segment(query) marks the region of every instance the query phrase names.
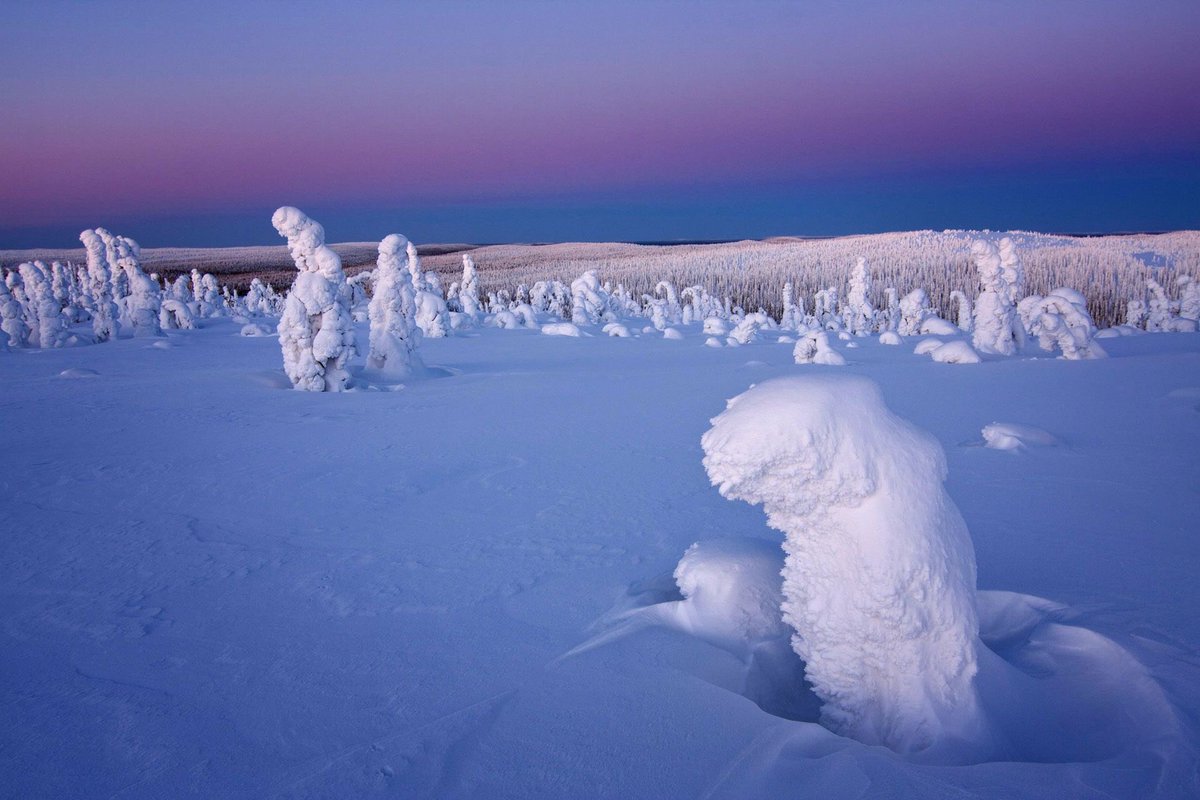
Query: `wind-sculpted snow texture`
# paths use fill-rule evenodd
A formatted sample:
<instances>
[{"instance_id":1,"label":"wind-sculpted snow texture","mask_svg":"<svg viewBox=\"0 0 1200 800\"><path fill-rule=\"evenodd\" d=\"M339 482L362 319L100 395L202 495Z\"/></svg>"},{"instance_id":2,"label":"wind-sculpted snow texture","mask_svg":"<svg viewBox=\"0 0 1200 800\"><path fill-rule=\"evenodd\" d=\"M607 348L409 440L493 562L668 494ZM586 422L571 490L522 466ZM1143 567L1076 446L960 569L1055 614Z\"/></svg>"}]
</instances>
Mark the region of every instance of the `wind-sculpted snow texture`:
<instances>
[{"instance_id":1,"label":"wind-sculpted snow texture","mask_svg":"<svg viewBox=\"0 0 1200 800\"><path fill-rule=\"evenodd\" d=\"M822 718L831 729L869 744L881 744L904 753L978 745L986 735L973 680L977 671L976 569L973 548L963 519L943 488L947 465L935 439L888 412L874 383L859 377L776 378L732 399L702 440L706 472L724 497L762 505L770 525L786 534L782 616L794 628L793 646L806 663L806 675L823 701Z\"/></svg>"}]
</instances>

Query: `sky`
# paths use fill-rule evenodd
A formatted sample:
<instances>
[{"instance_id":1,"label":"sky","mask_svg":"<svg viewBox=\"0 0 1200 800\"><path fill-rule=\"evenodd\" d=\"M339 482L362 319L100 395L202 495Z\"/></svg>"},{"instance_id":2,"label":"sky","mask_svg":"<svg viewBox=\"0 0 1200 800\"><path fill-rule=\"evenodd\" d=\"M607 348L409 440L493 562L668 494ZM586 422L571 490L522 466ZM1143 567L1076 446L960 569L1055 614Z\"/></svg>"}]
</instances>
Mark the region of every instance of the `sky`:
<instances>
[{"instance_id":1,"label":"sky","mask_svg":"<svg viewBox=\"0 0 1200 800\"><path fill-rule=\"evenodd\" d=\"M276 243L269 216L277 205L297 205L325 224L330 241L367 241L398 231L420 242L730 239L914 229L977 228L1087 232L1200 228L1200 1L959 0L938 2L623 2L302 2L41 2L0 3L0 248L73 245L81 229L103 225L153 247Z\"/></svg>"}]
</instances>

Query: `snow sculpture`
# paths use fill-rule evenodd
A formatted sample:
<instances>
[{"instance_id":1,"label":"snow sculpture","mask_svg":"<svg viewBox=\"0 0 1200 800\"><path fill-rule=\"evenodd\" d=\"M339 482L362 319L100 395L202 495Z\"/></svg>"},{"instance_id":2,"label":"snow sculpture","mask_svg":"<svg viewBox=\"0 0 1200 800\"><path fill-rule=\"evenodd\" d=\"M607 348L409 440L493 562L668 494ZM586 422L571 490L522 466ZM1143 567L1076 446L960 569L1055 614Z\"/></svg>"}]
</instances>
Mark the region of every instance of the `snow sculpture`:
<instances>
[{"instance_id":1,"label":"snow sculpture","mask_svg":"<svg viewBox=\"0 0 1200 800\"><path fill-rule=\"evenodd\" d=\"M278 233L287 239L289 251L299 272L288 294L278 328L285 370L296 389L311 391L340 391L349 387L350 377L347 367L356 350L350 310L340 258L324 242L324 230L319 224L294 207L280 207L273 215L272 222Z\"/></svg>"},{"instance_id":2,"label":"snow sculpture","mask_svg":"<svg viewBox=\"0 0 1200 800\"><path fill-rule=\"evenodd\" d=\"M785 377L767 381L732 399L702 438L704 466L723 497L762 505L769 525L786 534L782 615L795 632L793 647L806 663L806 676L821 699L823 723L838 733L907 753L933 751L986 737L974 680L977 670L976 568L972 544L963 519L942 485L947 473L944 455L936 440L888 411L874 383L860 377Z\"/></svg>"},{"instance_id":3,"label":"snow sculpture","mask_svg":"<svg viewBox=\"0 0 1200 800\"><path fill-rule=\"evenodd\" d=\"M402 268L401 256L411 244L404 235L392 234L383 239L378 248L379 255L374 273L374 291L368 310L370 324L368 366L398 377L408 376L420 362L416 350L418 345L419 329L416 323L417 308L412 273Z\"/></svg>"},{"instance_id":4,"label":"snow sculpture","mask_svg":"<svg viewBox=\"0 0 1200 800\"><path fill-rule=\"evenodd\" d=\"M974 347L978 352L1002 355L1014 355L1023 343L1023 332L1016 318L1014 295L1015 290L1005 278L1009 272L1019 273L1019 262L1014 262L1015 256L1009 249L1008 262L1004 261L1000 252L993 243L983 240L976 240L972 247L972 252L980 277L981 291L975 302L973 341ZM1020 278L1020 274L1014 274L1014 279Z\"/></svg>"},{"instance_id":5,"label":"snow sculpture","mask_svg":"<svg viewBox=\"0 0 1200 800\"><path fill-rule=\"evenodd\" d=\"M870 300L871 284L871 277L866 265L865 259L860 257L851 273L845 318L846 328L855 336L866 336L872 334L875 328L875 310Z\"/></svg>"},{"instance_id":6,"label":"snow sculpture","mask_svg":"<svg viewBox=\"0 0 1200 800\"><path fill-rule=\"evenodd\" d=\"M845 361L841 354L834 350L829 343L827 331L809 331L797 340L792 353L796 364L816 364L832 366L845 366Z\"/></svg>"}]
</instances>

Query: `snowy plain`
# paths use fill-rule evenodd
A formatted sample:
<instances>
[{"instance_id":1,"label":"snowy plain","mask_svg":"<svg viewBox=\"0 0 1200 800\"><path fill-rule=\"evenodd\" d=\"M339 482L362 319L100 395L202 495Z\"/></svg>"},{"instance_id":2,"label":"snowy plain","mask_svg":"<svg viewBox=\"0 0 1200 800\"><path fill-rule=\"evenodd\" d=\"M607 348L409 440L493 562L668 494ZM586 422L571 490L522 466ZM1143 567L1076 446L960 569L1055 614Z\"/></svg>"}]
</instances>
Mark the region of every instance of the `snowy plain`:
<instances>
[{"instance_id":1,"label":"snowy plain","mask_svg":"<svg viewBox=\"0 0 1200 800\"><path fill-rule=\"evenodd\" d=\"M329 394L290 391L275 336L243 337L231 320L206 319L199 330L76 348L12 351L0 357L5 462L0 474L0 797L469 797L474 798L795 797L1195 798L1200 707L1200 334L1157 334L1106 339L1107 360L1069 362L1047 356L946 364L870 337L843 352L847 367L794 364L790 343L708 348L699 325L683 326L681 341L656 335L571 337L488 329L422 343L424 361L450 374L381 390ZM948 458L947 492L961 511L976 551L982 634L990 650L1048 690L1007 712L1033 732L1022 757L968 764L929 763L839 736L821 726L797 656L784 646L747 660L725 625L679 592L698 574L679 563L695 542L769 577L782 540L755 507L722 499L704 472L700 439L729 399L772 377L832 373L860 374L878 383L890 411L935 436ZM980 432L994 422L1049 433L1056 446L993 450Z\"/></svg>"}]
</instances>

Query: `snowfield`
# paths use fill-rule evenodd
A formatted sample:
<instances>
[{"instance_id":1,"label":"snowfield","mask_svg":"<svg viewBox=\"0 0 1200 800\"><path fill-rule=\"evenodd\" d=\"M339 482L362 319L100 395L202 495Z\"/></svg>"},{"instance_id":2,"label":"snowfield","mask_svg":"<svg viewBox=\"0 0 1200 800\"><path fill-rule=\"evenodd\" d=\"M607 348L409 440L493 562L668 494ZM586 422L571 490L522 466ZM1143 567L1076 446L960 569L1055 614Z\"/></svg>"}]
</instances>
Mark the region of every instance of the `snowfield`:
<instances>
[{"instance_id":1,"label":"snowfield","mask_svg":"<svg viewBox=\"0 0 1200 800\"><path fill-rule=\"evenodd\" d=\"M848 343L827 337L846 365L796 364L791 338L748 329L745 344L712 347L700 321L674 326L682 340L632 326L619 336L576 320L581 337L481 326L421 341L422 378L381 380L350 366L359 390L337 393L291 391L276 335L246 336L233 318L209 318L159 339L123 338L97 346L14 350L0 355L4 457L0 480L0 796L18 798L296 797L519 798L1196 797L1200 683L1200 333L1106 337L1107 359L1067 361L1048 354L945 364L870 335ZM929 453L944 450L947 505L921 518L965 521L978 570L979 701L993 748L907 755L827 729L779 606L798 597L784 582L784 534L769 527L760 508L724 499L706 475L700 440L730 399L777 377L875 382L883 402ZM892 453L894 486L931 486L931 478ZM367 322L354 323L358 353L368 352ZM905 514L881 522L907 531Z\"/></svg>"}]
</instances>

